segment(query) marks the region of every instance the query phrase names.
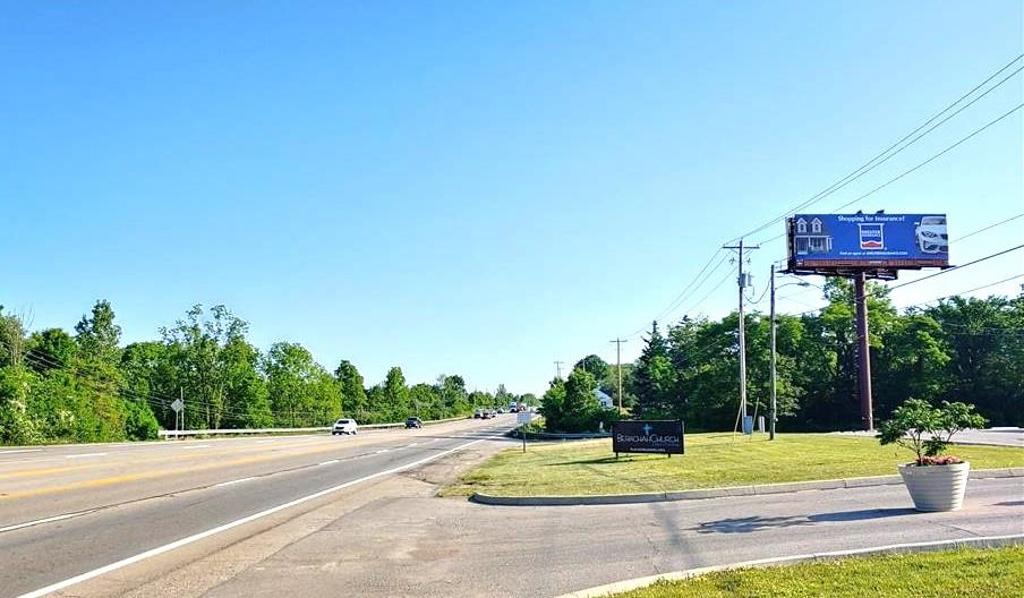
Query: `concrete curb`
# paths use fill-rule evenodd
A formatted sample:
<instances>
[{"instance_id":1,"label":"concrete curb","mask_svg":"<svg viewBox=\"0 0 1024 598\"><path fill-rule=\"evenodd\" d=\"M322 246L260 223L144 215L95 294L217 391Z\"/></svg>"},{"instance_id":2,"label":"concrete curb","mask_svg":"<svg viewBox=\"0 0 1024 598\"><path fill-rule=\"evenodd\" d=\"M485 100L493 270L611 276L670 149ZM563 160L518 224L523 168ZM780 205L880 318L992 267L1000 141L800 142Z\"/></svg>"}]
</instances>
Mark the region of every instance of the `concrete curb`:
<instances>
[{"instance_id":1,"label":"concrete curb","mask_svg":"<svg viewBox=\"0 0 1024 598\"><path fill-rule=\"evenodd\" d=\"M869 548L772 558L684 570L657 575L631 579L577 591L561 595L555 598L596 598L629 591L648 586L659 581L673 581L689 579L711 573L736 569L786 565L809 562L831 561L849 557L883 554L900 554L929 552L968 547L975 548L994 548L1015 545L1024 545L1024 534L1018 535L984 537L905 544L890 545Z\"/></svg>"},{"instance_id":2,"label":"concrete curb","mask_svg":"<svg viewBox=\"0 0 1024 598\"><path fill-rule=\"evenodd\" d=\"M502 506L567 506L633 504L704 499L726 497L781 494L811 490L828 490L902 484L902 479L899 475L883 476L758 485L714 488L638 494L575 496L496 496L474 493L469 500L485 505ZM1007 468L1005 469L973 470L970 474L970 479L1013 478L1024 478L1024 468Z\"/></svg>"}]
</instances>

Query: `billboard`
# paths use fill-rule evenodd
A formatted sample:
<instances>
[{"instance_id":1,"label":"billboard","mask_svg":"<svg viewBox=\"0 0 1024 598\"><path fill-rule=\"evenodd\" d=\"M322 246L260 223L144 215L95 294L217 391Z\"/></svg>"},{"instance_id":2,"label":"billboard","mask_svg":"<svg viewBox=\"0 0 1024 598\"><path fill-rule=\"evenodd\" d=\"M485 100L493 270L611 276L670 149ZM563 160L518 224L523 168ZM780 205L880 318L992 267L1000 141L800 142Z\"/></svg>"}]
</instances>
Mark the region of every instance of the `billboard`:
<instances>
[{"instance_id":1,"label":"billboard","mask_svg":"<svg viewBox=\"0 0 1024 598\"><path fill-rule=\"evenodd\" d=\"M843 268L915 269L925 267L946 267L950 264L945 214L859 214L797 214L787 220L789 264L791 269L804 270Z\"/></svg>"},{"instance_id":2,"label":"billboard","mask_svg":"<svg viewBox=\"0 0 1024 598\"><path fill-rule=\"evenodd\" d=\"M684 454L683 433L683 423L679 420L630 420L624 421L612 422L613 453L647 453Z\"/></svg>"}]
</instances>

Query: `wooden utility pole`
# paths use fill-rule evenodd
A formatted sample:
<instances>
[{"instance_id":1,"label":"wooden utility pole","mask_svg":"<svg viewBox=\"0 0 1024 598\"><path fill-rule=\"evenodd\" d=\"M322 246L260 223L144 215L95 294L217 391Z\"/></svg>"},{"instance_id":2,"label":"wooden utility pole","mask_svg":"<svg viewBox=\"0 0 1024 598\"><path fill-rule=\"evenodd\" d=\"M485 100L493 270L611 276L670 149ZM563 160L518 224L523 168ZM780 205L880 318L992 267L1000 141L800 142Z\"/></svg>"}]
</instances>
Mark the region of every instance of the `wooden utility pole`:
<instances>
[{"instance_id":1,"label":"wooden utility pole","mask_svg":"<svg viewBox=\"0 0 1024 598\"><path fill-rule=\"evenodd\" d=\"M740 396L740 408L741 422L745 422L747 415L746 370L745 333L744 289L749 286L748 275L744 271L744 251L759 249L759 245L745 246L742 238L736 246L724 246L725 249L738 250L738 276L737 280L738 286L739 316L738 336L739 344L739 374Z\"/></svg>"},{"instance_id":2,"label":"wooden utility pole","mask_svg":"<svg viewBox=\"0 0 1024 598\"><path fill-rule=\"evenodd\" d=\"M619 412L621 413L623 409L622 400L623 393L622 384L621 356L621 344L629 341L617 337L615 340L609 341L616 344L617 374L617 384L618 406Z\"/></svg>"}]
</instances>

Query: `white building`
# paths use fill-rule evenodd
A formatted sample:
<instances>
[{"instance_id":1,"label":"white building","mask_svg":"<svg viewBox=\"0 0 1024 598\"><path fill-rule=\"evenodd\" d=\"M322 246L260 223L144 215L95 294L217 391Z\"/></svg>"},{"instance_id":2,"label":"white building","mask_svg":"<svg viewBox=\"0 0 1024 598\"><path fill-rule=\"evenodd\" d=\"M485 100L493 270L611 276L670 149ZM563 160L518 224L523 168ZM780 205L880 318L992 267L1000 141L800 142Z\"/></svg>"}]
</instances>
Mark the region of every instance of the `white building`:
<instances>
[{"instance_id":1,"label":"white building","mask_svg":"<svg viewBox=\"0 0 1024 598\"><path fill-rule=\"evenodd\" d=\"M613 398L599 389L595 389L594 394L595 398L600 402L602 407L606 409L610 409L614 408Z\"/></svg>"}]
</instances>

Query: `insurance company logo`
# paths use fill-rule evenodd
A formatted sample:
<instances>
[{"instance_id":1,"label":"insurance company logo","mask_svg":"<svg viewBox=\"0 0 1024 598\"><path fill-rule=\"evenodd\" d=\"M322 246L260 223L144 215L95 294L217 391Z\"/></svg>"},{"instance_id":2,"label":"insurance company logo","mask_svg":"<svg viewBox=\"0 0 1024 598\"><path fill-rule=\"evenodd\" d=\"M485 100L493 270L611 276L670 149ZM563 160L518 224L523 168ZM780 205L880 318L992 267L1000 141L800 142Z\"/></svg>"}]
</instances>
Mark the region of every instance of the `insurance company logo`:
<instances>
[{"instance_id":1,"label":"insurance company logo","mask_svg":"<svg viewBox=\"0 0 1024 598\"><path fill-rule=\"evenodd\" d=\"M871 250L884 249L883 226L885 225L881 223L858 223L859 233L859 245L861 250Z\"/></svg>"}]
</instances>

